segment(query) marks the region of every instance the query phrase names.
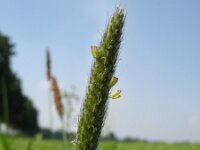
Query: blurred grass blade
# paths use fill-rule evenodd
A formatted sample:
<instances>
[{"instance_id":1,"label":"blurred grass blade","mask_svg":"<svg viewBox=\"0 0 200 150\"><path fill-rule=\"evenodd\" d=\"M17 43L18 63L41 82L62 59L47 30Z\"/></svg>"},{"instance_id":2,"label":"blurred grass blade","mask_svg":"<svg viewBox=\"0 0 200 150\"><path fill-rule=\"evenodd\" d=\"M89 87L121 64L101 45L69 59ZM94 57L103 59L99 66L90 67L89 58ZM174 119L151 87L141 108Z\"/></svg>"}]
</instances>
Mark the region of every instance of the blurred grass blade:
<instances>
[{"instance_id":1,"label":"blurred grass blade","mask_svg":"<svg viewBox=\"0 0 200 150\"><path fill-rule=\"evenodd\" d=\"M2 145L3 149L4 150L11 150L11 140L9 136L4 134L0 134L0 141Z\"/></svg>"}]
</instances>

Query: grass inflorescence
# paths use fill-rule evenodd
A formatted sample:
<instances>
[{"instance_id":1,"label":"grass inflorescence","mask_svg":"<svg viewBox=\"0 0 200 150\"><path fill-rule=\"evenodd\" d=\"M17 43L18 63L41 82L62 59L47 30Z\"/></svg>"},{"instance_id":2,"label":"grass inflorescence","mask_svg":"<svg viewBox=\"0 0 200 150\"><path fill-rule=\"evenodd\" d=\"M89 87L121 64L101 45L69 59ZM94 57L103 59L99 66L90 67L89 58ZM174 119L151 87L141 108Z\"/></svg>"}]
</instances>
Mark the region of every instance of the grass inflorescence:
<instances>
[{"instance_id":1,"label":"grass inflorescence","mask_svg":"<svg viewBox=\"0 0 200 150\"><path fill-rule=\"evenodd\" d=\"M99 138L105 118L107 107L107 105L111 87L110 83L112 79L115 72L117 59L118 59L119 52L122 36L125 17L123 9L117 8L110 20L106 28L99 46L92 46L91 51L94 58L94 63L91 72L89 83L86 94L84 103L81 112L78 129L76 143L76 150L96 150L98 146Z\"/></svg>"}]
</instances>

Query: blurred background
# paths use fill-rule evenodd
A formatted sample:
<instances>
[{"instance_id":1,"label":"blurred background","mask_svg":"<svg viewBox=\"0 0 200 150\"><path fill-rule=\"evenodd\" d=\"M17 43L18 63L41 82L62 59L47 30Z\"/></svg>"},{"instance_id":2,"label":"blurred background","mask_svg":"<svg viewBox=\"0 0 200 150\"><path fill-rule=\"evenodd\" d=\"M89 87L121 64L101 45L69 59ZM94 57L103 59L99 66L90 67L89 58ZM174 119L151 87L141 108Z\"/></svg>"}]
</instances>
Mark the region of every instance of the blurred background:
<instances>
[{"instance_id":1,"label":"blurred background","mask_svg":"<svg viewBox=\"0 0 200 150\"><path fill-rule=\"evenodd\" d=\"M52 72L56 75L66 109L66 132L73 136L76 132L79 112L84 98L93 60L90 50L90 45L99 45L105 26L116 7L120 5L126 10L126 20L123 39L116 74L120 78L116 87L122 89L122 98L115 100L109 100L109 109L102 135L103 139L111 141L131 141L132 146L118 147L116 143L110 143L104 142L102 150L112 145L109 149L134 149L134 141L150 143L166 143L171 146L175 143L183 143L185 149L199 149L200 145L196 144L200 141L200 59L200 1L196 0L123 0L79 1L53 0L33 1L22 0L18 1L0 0L0 75L1 79L0 98L0 120L1 132L18 135L20 139L26 140L28 135L50 139L55 142L50 138L59 139L62 124L54 106L53 98L51 98L50 86L46 76L46 49L50 50L51 58ZM145 144L138 149L147 148ZM5 107L9 108L7 114Z\"/></svg>"}]
</instances>

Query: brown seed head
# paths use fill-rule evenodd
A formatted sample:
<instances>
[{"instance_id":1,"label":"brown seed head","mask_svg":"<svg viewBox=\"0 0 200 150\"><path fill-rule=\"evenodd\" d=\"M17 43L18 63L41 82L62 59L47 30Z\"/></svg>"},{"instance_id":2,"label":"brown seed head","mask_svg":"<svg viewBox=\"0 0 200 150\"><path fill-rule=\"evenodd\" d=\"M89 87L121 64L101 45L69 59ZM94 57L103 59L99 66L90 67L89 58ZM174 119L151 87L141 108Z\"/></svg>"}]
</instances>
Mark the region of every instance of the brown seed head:
<instances>
[{"instance_id":1,"label":"brown seed head","mask_svg":"<svg viewBox=\"0 0 200 150\"><path fill-rule=\"evenodd\" d=\"M51 86L53 93L54 97L54 101L56 108L57 111L60 117L62 118L63 114L63 109L62 100L59 87L58 86L56 78L53 76L51 76Z\"/></svg>"}]
</instances>

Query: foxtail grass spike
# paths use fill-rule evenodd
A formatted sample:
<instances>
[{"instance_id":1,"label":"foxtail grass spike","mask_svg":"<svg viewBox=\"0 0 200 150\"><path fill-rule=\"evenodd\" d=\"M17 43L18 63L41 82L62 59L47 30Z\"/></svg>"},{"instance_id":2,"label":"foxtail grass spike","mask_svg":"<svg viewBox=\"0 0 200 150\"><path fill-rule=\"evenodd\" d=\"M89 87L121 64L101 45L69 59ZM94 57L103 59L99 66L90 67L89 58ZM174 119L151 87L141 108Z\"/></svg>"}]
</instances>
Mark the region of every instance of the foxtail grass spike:
<instances>
[{"instance_id":1,"label":"foxtail grass spike","mask_svg":"<svg viewBox=\"0 0 200 150\"><path fill-rule=\"evenodd\" d=\"M54 101L56 108L56 109L58 113L61 118L63 117L63 106L61 98L60 89L59 89L57 81L55 77L53 76L51 76L51 86L53 93L54 97Z\"/></svg>"},{"instance_id":2,"label":"foxtail grass spike","mask_svg":"<svg viewBox=\"0 0 200 150\"><path fill-rule=\"evenodd\" d=\"M51 84L51 60L50 51L47 47L46 52L46 70L47 80L49 84L50 85ZM50 129L52 133L53 127L53 123L52 108L51 93L51 91L52 90L48 89L48 98L49 112L49 119ZM49 85L49 88L50 88L50 86Z\"/></svg>"},{"instance_id":3,"label":"foxtail grass spike","mask_svg":"<svg viewBox=\"0 0 200 150\"><path fill-rule=\"evenodd\" d=\"M89 83L81 112L79 122L76 141L76 150L96 150L98 146L99 139L106 115L107 108L109 95L110 91L110 87L109 84L115 72L116 64L118 57L122 36L124 21L125 17L123 9L117 8L114 13L106 27L105 32L100 43L98 47L98 53L101 54L99 59L94 59L94 63L91 72Z\"/></svg>"}]
</instances>

